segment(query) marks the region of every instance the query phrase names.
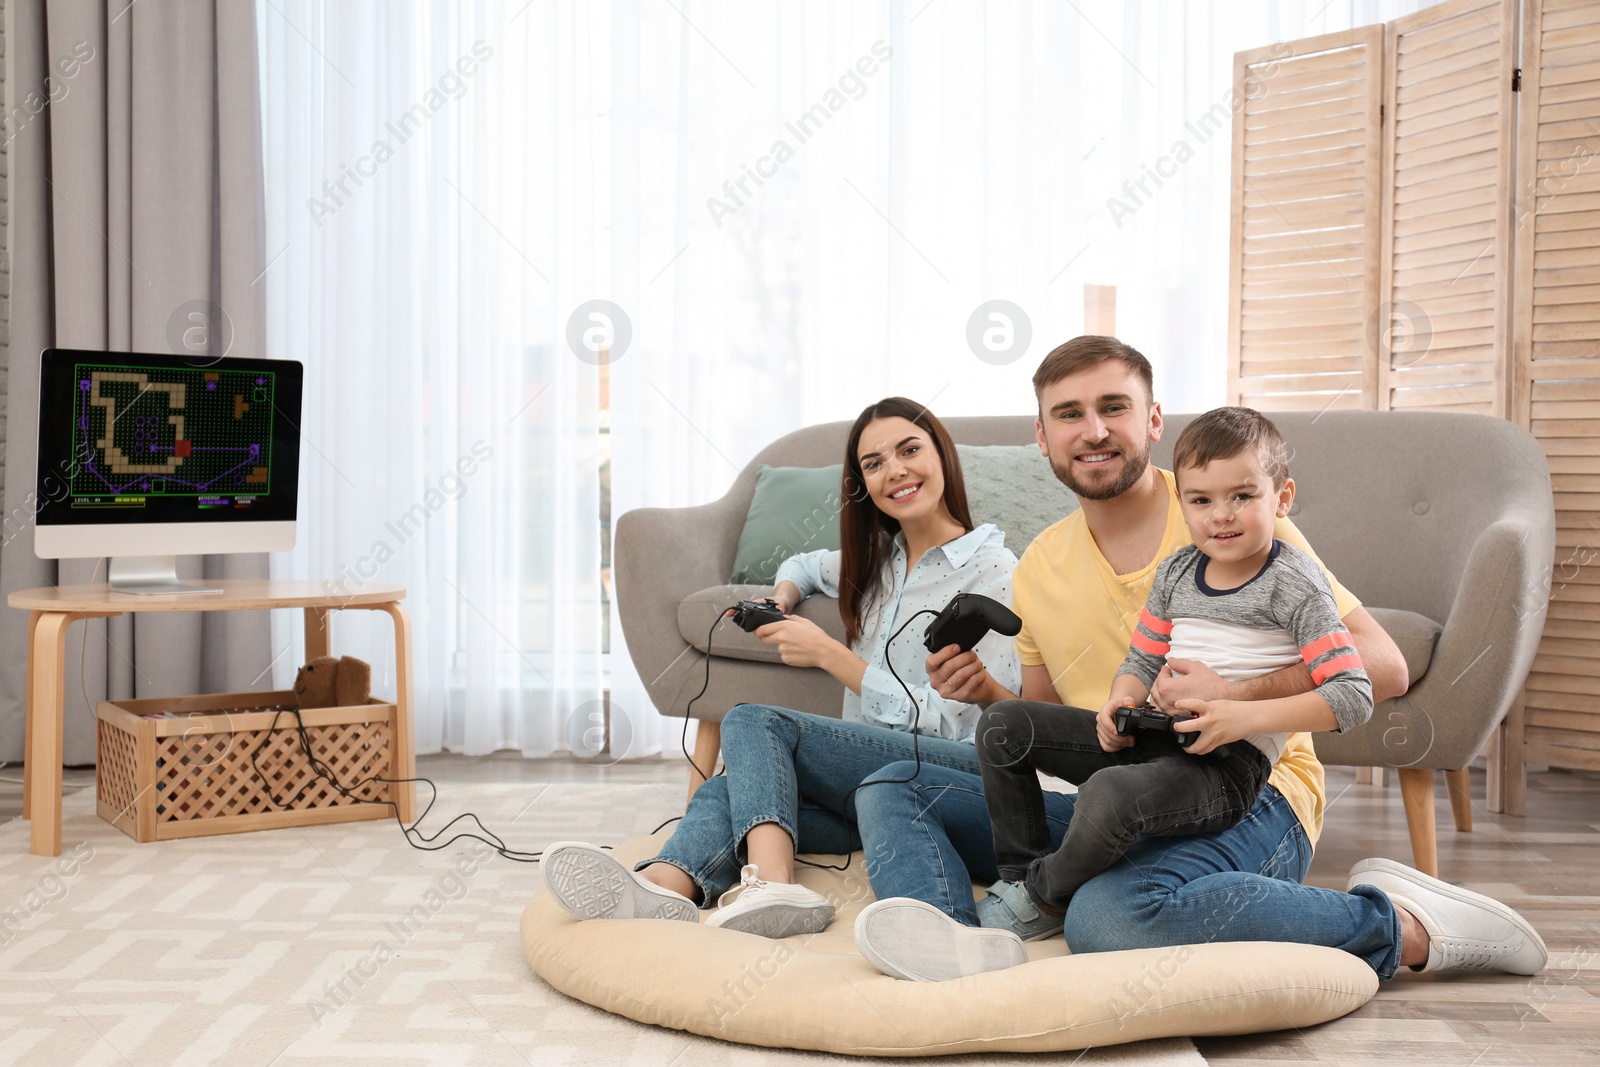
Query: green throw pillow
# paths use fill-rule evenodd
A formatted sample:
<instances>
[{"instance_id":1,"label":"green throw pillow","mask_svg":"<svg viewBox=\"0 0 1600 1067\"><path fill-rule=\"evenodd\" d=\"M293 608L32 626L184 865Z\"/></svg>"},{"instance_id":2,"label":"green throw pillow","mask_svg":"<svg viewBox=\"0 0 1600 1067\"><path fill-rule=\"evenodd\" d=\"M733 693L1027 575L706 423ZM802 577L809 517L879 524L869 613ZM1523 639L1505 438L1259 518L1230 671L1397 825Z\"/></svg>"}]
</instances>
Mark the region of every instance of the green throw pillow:
<instances>
[{"instance_id":1,"label":"green throw pillow","mask_svg":"<svg viewBox=\"0 0 1600 1067\"><path fill-rule=\"evenodd\" d=\"M730 584L771 584L778 567L792 555L820 549L837 550L840 546L839 521L842 464L817 468L760 466L756 488L739 541Z\"/></svg>"}]
</instances>

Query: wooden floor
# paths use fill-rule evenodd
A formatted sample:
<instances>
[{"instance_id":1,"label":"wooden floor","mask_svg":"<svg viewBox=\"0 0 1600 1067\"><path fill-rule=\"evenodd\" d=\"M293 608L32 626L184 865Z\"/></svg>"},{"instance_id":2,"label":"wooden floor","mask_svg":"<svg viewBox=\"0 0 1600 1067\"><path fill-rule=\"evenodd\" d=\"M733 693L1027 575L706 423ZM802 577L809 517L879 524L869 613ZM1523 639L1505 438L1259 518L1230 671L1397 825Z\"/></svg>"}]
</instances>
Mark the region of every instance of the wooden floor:
<instances>
[{"instance_id":1,"label":"wooden floor","mask_svg":"<svg viewBox=\"0 0 1600 1067\"><path fill-rule=\"evenodd\" d=\"M1473 771L1474 829L1469 835L1454 831L1442 782L1436 783L1440 873L1445 879L1490 894L1520 911L1536 925L1552 954L1545 973L1529 978L1492 974L1416 974L1403 971L1360 1010L1334 1022L1300 1032L1289 1031L1239 1038L1199 1040L1196 1045L1211 1064L1262 1067L1275 1064L1434 1064L1461 1067L1532 1064L1547 1067L1600 1064L1600 773L1552 771L1530 775L1526 819L1485 812L1482 772ZM1399 789L1356 785L1351 768L1327 768L1330 809L1307 883L1342 889L1351 864L1372 854L1411 861Z\"/></svg>"},{"instance_id":2,"label":"wooden floor","mask_svg":"<svg viewBox=\"0 0 1600 1067\"><path fill-rule=\"evenodd\" d=\"M1490 814L1483 809L1483 773L1472 772L1475 827L1470 835L1454 832L1441 780L1437 788L1440 869L1445 879L1493 894L1533 920L1552 951L1549 968L1531 980L1501 975L1401 975L1385 985L1368 1005L1343 1019L1311 1029L1196 1042L1210 1064L1249 1067L1302 1063L1415 1065L1432 1064L1466 1067L1533 1064L1542 1067L1600 1064L1600 774L1552 771L1530 775L1526 819ZM1356 784L1352 768L1327 768L1330 810L1308 883L1342 889L1348 868L1360 858L1381 854L1408 861L1411 853L1398 789ZM440 784L482 782L658 782L676 794L687 783L682 759L640 761L600 768L565 759L526 760L504 753L485 757L429 756L418 758L419 772ZM20 814L20 785L0 780L0 822ZM69 792L93 783L93 768L68 769ZM20 778L20 767L0 767L0 779Z\"/></svg>"}]
</instances>

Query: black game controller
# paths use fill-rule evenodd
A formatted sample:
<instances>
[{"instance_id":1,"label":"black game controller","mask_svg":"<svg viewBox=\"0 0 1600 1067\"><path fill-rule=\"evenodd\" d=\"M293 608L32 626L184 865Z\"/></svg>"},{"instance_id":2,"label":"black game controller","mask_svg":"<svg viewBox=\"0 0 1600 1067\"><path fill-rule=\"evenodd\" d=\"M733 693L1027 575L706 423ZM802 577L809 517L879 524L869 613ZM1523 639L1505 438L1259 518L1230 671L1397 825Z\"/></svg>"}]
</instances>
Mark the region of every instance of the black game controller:
<instances>
[{"instance_id":1,"label":"black game controller","mask_svg":"<svg viewBox=\"0 0 1600 1067\"><path fill-rule=\"evenodd\" d=\"M1175 723L1192 719L1194 715L1188 712L1167 713L1150 704L1145 704L1135 707L1120 706L1114 710L1114 722L1117 733L1122 736L1129 736L1137 729L1171 733L1182 747L1189 748L1199 736L1199 732L1175 731Z\"/></svg>"},{"instance_id":2,"label":"black game controller","mask_svg":"<svg viewBox=\"0 0 1600 1067\"><path fill-rule=\"evenodd\" d=\"M1021 619L1005 605L983 595L963 592L957 594L926 629L925 646L931 654L951 644L957 645L961 652L969 651L991 630L1006 636L1015 636L1021 629Z\"/></svg>"},{"instance_id":3,"label":"black game controller","mask_svg":"<svg viewBox=\"0 0 1600 1067\"><path fill-rule=\"evenodd\" d=\"M758 601L741 600L732 608L732 620L747 632L753 632L762 625L785 620L785 616L779 608L776 601L768 598Z\"/></svg>"}]
</instances>

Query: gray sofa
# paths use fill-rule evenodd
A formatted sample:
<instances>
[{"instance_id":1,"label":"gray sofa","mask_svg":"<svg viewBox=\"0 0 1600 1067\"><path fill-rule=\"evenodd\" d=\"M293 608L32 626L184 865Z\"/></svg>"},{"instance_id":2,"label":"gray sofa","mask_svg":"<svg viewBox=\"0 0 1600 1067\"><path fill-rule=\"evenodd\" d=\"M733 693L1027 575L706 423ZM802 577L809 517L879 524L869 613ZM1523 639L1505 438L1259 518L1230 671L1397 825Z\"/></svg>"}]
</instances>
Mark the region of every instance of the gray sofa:
<instances>
[{"instance_id":1,"label":"gray sofa","mask_svg":"<svg viewBox=\"0 0 1600 1067\"><path fill-rule=\"evenodd\" d=\"M1514 424L1484 416L1431 413L1331 411L1271 415L1291 445L1291 471L1299 489L1291 516L1322 559L1396 640L1410 669L1411 691L1378 707L1370 724L1344 735L1317 734L1317 753L1325 764L1398 768L1418 866L1434 871L1433 770L1452 772L1457 828L1469 828L1464 769L1494 733L1523 684L1543 629L1554 548L1554 512L1548 468L1538 442ZM764 595L769 587L727 585L759 466L823 466L841 461L848 422L808 427L778 439L756 456L720 500L695 508L631 510L616 522L615 572L619 612L633 661L659 713L679 718L706 681L706 634L717 614L738 599ZM719 752L719 720L732 706L750 701L839 716L842 688L822 670L786 668L767 647L726 621L713 634L709 686L691 710L698 721L696 764L709 769ZM961 446L1024 446L963 450L964 457L1006 463L1007 477L967 475L974 520L998 522L1019 557L1035 529L1039 502L1059 500L1061 515L1076 505L1034 447L1032 417L949 418L945 424ZM842 638L837 602L818 596L798 611ZM1191 415L1171 415L1152 459L1170 467L1171 447Z\"/></svg>"}]
</instances>

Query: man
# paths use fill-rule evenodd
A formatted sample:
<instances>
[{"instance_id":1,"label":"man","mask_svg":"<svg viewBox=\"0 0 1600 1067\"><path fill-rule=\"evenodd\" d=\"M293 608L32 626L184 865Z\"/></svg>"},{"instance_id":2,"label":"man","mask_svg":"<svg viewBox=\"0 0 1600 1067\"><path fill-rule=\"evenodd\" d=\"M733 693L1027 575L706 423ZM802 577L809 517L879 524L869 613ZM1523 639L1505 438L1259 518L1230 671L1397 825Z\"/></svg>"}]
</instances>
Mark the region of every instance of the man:
<instances>
[{"instance_id":1,"label":"man","mask_svg":"<svg viewBox=\"0 0 1600 1067\"><path fill-rule=\"evenodd\" d=\"M1386 980L1403 965L1418 970L1476 968L1533 974L1545 964L1546 949L1531 925L1506 906L1385 859L1358 862L1344 893L1302 885L1326 806L1323 777L1307 732L1338 728L1330 710L1273 724L1292 733L1259 800L1242 822L1227 831L1184 838L1139 838L1117 864L1081 887L1062 918L1065 938L1074 952L1240 940L1290 941L1338 947L1362 957ZM1084 336L1052 350L1034 375L1037 443L1059 479L1077 494L1082 509L1043 532L1027 549L1015 573L1013 606L1024 622L1015 644L1022 667L1022 701L1100 709L1124 658L1157 568L1165 557L1190 542L1171 474L1149 465L1150 448L1164 430L1148 360L1115 338ZM970 892L971 879L994 880L996 864L980 777L928 766L912 782L913 764L897 762L872 776L886 781L857 792L858 823L868 855L894 856L869 871L878 901L863 911L856 926L858 946L879 969L903 979L942 980L1024 962L1022 942L1010 929L980 927ZM1241 703L1308 692L1313 681L1303 665L1244 682L1228 682L1196 661L1171 660L1152 687L1151 700L1164 710L1199 710L1224 723ZM1398 649L1360 604L1329 574L1337 608L1370 678L1376 703L1404 692L1410 680ZM929 657L929 677L943 697L985 705L1019 697L995 683L973 653ZM1045 807L1053 844L1058 847L1072 814L1073 798L1051 793ZM1288 519L1278 519L1275 536L1309 553L1310 547ZM1018 916L1039 930L1039 915Z\"/></svg>"}]
</instances>

